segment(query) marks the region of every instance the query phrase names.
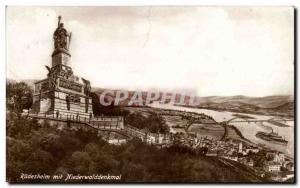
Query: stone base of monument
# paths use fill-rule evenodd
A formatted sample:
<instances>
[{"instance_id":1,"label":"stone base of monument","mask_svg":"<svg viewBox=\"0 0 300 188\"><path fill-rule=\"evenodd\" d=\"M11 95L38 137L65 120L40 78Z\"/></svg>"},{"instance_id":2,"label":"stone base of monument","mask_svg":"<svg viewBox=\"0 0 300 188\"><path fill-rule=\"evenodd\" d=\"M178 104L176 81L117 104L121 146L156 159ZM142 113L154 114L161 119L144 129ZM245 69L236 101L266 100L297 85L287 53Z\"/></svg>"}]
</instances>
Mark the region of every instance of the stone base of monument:
<instances>
[{"instance_id":1,"label":"stone base of monument","mask_svg":"<svg viewBox=\"0 0 300 188\"><path fill-rule=\"evenodd\" d=\"M71 34L64 27L64 25L61 21L61 17L59 17L58 26L55 31L53 36L54 42L54 50L52 54L52 61L51 66L46 65L47 72L47 77L34 83L35 84L33 96L33 104L31 109L26 116L37 119L41 122L50 122L51 125L56 125L60 128L75 128L82 127L99 131L124 132L124 121L123 117L93 117L91 91L91 85L90 81L82 77L77 76L73 72L71 64L71 54L69 50L71 39Z\"/></svg>"}]
</instances>

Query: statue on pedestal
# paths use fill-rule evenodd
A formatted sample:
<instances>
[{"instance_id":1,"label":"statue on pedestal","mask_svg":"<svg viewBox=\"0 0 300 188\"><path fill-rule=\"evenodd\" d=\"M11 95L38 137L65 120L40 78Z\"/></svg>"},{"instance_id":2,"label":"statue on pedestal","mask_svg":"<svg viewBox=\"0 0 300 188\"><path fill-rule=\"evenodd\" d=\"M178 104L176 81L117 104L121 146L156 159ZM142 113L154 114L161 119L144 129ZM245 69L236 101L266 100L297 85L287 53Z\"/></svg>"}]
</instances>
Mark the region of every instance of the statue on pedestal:
<instances>
[{"instance_id":1,"label":"statue on pedestal","mask_svg":"<svg viewBox=\"0 0 300 188\"><path fill-rule=\"evenodd\" d=\"M55 49L59 49L59 48L67 50L69 50L69 46L71 39L71 33L69 34L65 28L63 23L61 23L61 16L59 16L58 19L58 26L53 35L54 41L54 45Z\"/></svg>"}]
</instances>

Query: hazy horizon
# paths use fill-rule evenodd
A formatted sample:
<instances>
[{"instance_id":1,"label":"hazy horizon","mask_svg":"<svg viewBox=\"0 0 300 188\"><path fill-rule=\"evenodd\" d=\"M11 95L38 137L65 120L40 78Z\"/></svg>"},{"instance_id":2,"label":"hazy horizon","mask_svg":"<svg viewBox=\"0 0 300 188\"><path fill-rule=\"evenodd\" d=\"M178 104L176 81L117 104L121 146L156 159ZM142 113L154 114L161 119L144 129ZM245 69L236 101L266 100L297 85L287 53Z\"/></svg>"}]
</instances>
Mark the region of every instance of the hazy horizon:
<instances>
[{"instance_id":1,"label":"hazy horizon","mask_svg":"<svg viewBox=\"0 0 300 188\"><path fill-rule=\"evenodd\" d=\"M240 96L244 97L259 98L268 97L285 96L289 96L294 98L294 93L292 94L278 94L274 95L258 96L240 95L209 95L203 96L195 95L198 97L235 97ZM157 91L157 89L147 90L129 90L125 88L106 88L95 86L92 85L92 91L94 91L98 89L115 90L127 91L132 92L138 91L139 92L153 92ZM19 80L19 82L26 82L24 83L31 81L38 81L38 79L25 79L23 80ZM180 94L179 91L175 91L165 90L161 89L163 90L159 90L159 92L173 92L177 94ZM13 81L17 81L16 82L18 81L11 78L7 78L7 80ZM179 93L176 93L177 92Z\"/></svg>"}]
</instances>

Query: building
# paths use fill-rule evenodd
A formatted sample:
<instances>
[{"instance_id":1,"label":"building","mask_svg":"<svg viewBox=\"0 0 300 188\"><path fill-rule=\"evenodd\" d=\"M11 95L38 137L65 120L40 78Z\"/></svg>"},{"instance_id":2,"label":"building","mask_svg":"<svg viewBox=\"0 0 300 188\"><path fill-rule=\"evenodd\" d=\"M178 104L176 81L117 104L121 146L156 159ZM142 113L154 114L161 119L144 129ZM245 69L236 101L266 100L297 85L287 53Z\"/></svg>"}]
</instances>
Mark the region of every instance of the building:
<instances>
[{"instance_id":1,"label":"building","mask_svg":"<svg viewBox=\"0 0 300 188\"><path fill-rule=\"evenodd\" d=\"M278 163L273 161L269 161L264 163L264 167L263 167L266 172L279 172L280 170L281 165Z\"/></svg>"},{"instance_id":2,"label":"building","mask_svg":"<svg viewBox=\"0 0 300 188\"><path fill-rule=\"evenodd\" d=\"M215 150L209 150L206 155L207 156L217 156L217 151Z\"/></svg>"},{"instance_id":3,"label":"building","mask_svg":"<svg viewBox=\"0 0 300 188\"><path fill-rule=\"evenodd\" d=\"M285 165L287 169L287 170L292 171L294 171L294 163L293 162L289 162Z\"/></svg>"},{"instance_id":4,"label":"building","mask_svg":"<svg viewBox=\"0 0 300 188\"><path fill-rule=\"evenodd\" d=\"M276 151L268 151L266 154L266 156L267 160L279 163L279 164L284 165L286 158L285 160L285 155L283 153Z\"/></svg>"},{"instance_id":5,"label":"building","mask_svg":"<svg viewBox=\"0 0 300 188\"><path fill-rule=\"evenodd\" d=\"M238 161L238 156L236 155L223 155L222 157L230 160L237 161Z\"/></svg>"},{"instance_id":6,"label":"building","mask_svg":"<svg viewBox=\"0 0 300 188\"><path fill-rule=\"evenodd\" d=\"M240 159L240 163L241 163L247 166L252 167L254 166L254 162L252 158L246 157L244 157Z\"/></svg>"},{"instance_id":7,"label":"building","mask_svg":"<svg viewBox=\"0 0 300 188\"><path fill-rule=\"evenodd\" d=\"M273 161L278 162L278 163L283 164L285 161L285 155L283 153L279 152L278 151L274 157Z\"/></svg>"},{"instance_id":8,"label":"building","mask_svg":"<svg viewBox=\"0 0 300 188\"><path fill-rule=\"evenodd\" d=\"M35 83L32 112L40 114L52 115L58 117L65 116L72 118L92 118L92 100L90 96L91 86L89 81L74 74L73 73L71 65L71 54L69 50L71 39L71 34L64 27L64 25L61 21L60 15L58 21L58 26L53 35L54 41L54 50L52 54L52 63L51 67L46 66L48 71L47 78L36 82Z\"/></svg>"},{"instance_id":9,"label":"building","mask_svg":"<svg viewBox=\"0 0 300 188\"><path fill-rule=\"evenodd\" d=\"M258 153L259 151L260 150L256 147L250 146L247 148L246 147L246 152L247 154L254 153Z\"/></svg>"},{"instance_id":10,"label":"building","mask_svg":"<svg viewBox=\"0 0 300 188\"><path fill-rule=\"evenodd\" d=\"M243 146L241 141L238 146L238 153L243 153Z\"/></svg>"}]
</instances>

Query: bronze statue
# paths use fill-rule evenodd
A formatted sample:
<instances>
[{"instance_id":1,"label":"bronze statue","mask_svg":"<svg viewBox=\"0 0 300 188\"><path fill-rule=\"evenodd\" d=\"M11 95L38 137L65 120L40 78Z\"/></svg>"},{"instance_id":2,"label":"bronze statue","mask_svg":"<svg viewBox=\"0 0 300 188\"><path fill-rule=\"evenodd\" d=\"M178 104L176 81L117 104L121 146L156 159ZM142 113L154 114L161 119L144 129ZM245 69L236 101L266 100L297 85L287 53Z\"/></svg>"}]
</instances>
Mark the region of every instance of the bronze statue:
<instances>
[{"instance_id":1,"label":"bronze statue","mask_svg":"<svg viewBox=\"0 0 300 188\"><path fill-rule=\"evenodd\" d=\"M50 82L50 88L57 88L58 84L58 75L56 73L52 73L52 74L49 80Z\"/></svg>"},{"instance_id":2,"label":"bronze statue","mask_svg":"<svg viewBox=\"0 0 300 188\"><path fill-rule=\"evenodd\" d=\"M53 37L54 39L54 45L55 49L61 48L67 50L69 49L69 45L71 40L71 33L69 34L65 28L63 23L61 23L61 16L59 16L58 19L58 26L54 33Z\"/></svg>"},{"instance_id":3,"label":"bronze statue","mask_svg":"<svg viewBox=\"0 0 300 188\"><path fill-rule=\"evenodd\" d=\"M49 66L45 65L46 69L48 70L47 77L49 77L51 73L51 68Z\"/></svg>"},{"instance_id":4,"label":"bronze statue","mask_svg":"<svg viewBox=\"0 0 300 188\"><path fill-rule=\"evenodd\" d=\"M84 93L88 96L90 96L91 90L91 88L90 81L87 80L83 78L81 78L84 84Z\"/></svg>"}]
</instances>

